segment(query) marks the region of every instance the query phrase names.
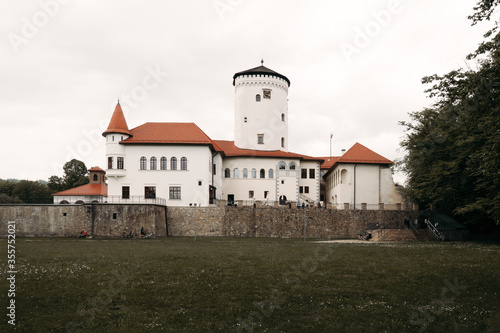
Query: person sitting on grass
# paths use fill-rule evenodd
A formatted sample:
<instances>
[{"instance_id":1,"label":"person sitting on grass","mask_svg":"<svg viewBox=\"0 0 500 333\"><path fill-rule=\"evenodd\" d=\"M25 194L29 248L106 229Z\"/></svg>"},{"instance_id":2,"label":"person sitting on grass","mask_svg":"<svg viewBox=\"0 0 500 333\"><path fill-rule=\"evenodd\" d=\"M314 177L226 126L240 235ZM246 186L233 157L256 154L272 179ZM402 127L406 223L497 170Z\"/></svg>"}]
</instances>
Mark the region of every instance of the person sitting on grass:
<instances>
[{"instance_id":1,"label":"person sitting on grass","mask_svg":"<svg viewBox=\"0 0 500 333\"><path fill-rule=\"evenodd\" d=\"M82 230L78 238L86 238L87 233L86 232L85 230Z\"/></svg>"}]
</instances>

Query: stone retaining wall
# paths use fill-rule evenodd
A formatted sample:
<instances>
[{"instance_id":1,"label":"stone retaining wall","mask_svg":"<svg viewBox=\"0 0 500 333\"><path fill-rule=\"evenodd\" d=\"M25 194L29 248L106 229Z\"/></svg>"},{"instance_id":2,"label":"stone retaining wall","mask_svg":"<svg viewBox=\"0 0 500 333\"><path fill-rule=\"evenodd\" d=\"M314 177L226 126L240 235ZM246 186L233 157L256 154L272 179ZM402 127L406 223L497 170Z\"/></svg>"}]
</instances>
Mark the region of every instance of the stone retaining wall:
<instances>
[{"instance_id":1,"label":"stone retaining wall","mask_svg":"<svg viewBox=\"0 0 500 333\"><path fill-rule=\"evenodd\" d=\"M135 236L139 236L142 225L147 232L152 232L159 236L166 236L166 210L164 206L154 205L99 204L89 204L87 205L0 205L0 236L7 236L7 221L16 221L16 236L78 236L81 230L86 230L89 235L99 237L120 237L123 231L128 232L132 231Z\"/></svg>"},{"instance_id":2,"label":"stone retaining wall","mask_svg":"<svg viewBox=\"0 0 500 333\"><path fill-rule=\"evenodd\" d=\"M167 225L169 236L195 236L199 236L256 237L299 238L304 237L304 220L306 224L306 237L326 239L356 238L360 231L376 223L402 228L404 217L414 221L421 212L415 211L382 211L360 210L343 210L308 208L302 209L283 207L267 207L255 208L250 206L236 207L166 207L157 205L123 204L88 204L86 205L0 205L0 236L7 236L7 221L16 221L16 236L77 236L81 230L86 230L89 235L100 237L120 237L123 231L128 232L132 231L135 236L139 236L141 227L157 236L167 236Z\"/></svg>"}]
</instances>

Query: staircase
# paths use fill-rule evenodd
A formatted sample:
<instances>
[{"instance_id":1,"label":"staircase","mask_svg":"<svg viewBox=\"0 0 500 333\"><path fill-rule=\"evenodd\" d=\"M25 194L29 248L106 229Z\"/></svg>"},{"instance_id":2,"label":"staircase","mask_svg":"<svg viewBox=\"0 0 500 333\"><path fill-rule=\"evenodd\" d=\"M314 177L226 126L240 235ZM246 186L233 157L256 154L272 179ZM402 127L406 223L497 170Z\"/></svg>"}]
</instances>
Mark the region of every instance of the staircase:
<instances>
[{"instance_id":1,"label":"staircase","mask_svg":"<svg viewBox=\"0 0 500 333\"><path fill-rule=\"evenodd\" d=\"M370 241L392 242L405 241L405 242L410 241L431 241L435 240L434 236L429 230L423 229L419 229L417 236L413 231L409 229L387 229L383 235L379 236L379 233L376 231L372 232L372 238Z\"/></svg>"}]
</instances>

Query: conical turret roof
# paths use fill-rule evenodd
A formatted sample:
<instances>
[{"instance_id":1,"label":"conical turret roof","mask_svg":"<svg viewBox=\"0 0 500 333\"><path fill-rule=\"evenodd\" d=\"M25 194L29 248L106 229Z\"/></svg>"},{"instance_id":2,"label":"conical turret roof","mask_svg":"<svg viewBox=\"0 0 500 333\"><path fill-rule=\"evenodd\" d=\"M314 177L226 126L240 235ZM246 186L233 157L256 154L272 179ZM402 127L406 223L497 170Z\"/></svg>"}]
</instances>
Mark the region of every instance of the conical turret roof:
<instances>
[{"instance_id":1,"label":"conical turret roof","mask_svg":"<svg viewBox=\"0 0 500 333\"><path fill-rule=\"evenodd\" d=\"M268 68L264 66L263 67L263 62L262 60L262 65L251 69L239 72L234 74L233 79L233 85L235 85L235 80L238 76L245 75L256 75L260 74L267 75L271 75L279 77L285 80L288 84L289 87L290 85L290 81L287 77Z\"/></svg>"},{"instance_id":2,"label":"conical turret roof","mask_svg":"<svg viewBox=\"0 0 500 333\"><path fill-rule=\"evenodd\" d=\"M120 103L118 102L114 111L107 129L102 135L105 136L110 133L115 133L126 134L132 136L131 132L129 131L128 126L123 113Z\"/></svg>"}]
</instances>

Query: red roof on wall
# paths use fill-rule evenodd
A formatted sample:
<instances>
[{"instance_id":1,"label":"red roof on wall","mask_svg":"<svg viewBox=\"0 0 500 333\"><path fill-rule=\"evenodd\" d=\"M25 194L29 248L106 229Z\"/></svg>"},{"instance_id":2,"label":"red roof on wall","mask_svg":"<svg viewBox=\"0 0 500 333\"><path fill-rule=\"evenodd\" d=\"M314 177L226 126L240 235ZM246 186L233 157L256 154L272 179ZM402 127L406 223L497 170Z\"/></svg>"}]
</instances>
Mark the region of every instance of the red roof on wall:
<instances>
[{"instance_id":1,"label":"red roof on wall","mask_svg":"<svg viewBox=\"0 0 500 333\"><path fill-rule=\"evenodd\" d=\"M187 144L210 145L214 147L214 150L219 150L213 140L209 137L194 123L159 123L149 122L130 130L133 136L121 142L124 144Z\"/></svg>"},{"instance_id":2,"label":"red roof on wall","mask_svg":"<svg viewBox=\"0 0 500 333\"><path fill-rule=\"evenodd\" d=\"M106 134L113 133L119 133L124 134L131 135L120 104L118 103L116 106L109 124L107 130L101 135L105 136Z\"/></svg>"},{"instance_id":3,"label":"red roof on wall","mask_svg":"<svg viewBox=\"0 0 500 333\"><path fill-rule=\"evenodd\" d=\"M324 161L321 165L321 169L325 169L327 170L331 168L337 161L340 157L341 156L333 156L331 157L321 157Z\"/></svg>"},{"instance_id":4,"label":"red roof on wall","mask_svg":"<svg viewBox=\"0 0 500 333\"><path fill-rule=\"evenodd\" d=\"M67 190L52 194L54 196L107 196L108 190L107 185L103 184L88 184Z\"/></svg>"},{"instance_id":5,"label":"red roof on wall","mask_svg":"<svg viewBox=\"0 0 500 333\"><path fill-rule=\"evenodd\" d=\"M352 147L337 160L337 163L356 163L379 164L392 164L393 162L386 158L378 154L366 147L359 143L355 143Z\"/></svg>"},{"instance_id":6,"label":"red roof on wall","mask_svg":"<svg viewBox=\"0 0 500 333\"><path fill-rule=\"evenodd\" d=\"M277 151L265 151L245 149L241 149L234 145L234 141L218 140L214 140L218 147L222 149L226 157L267 157L290 158L304 160L317 161L321 161L323 158L312 157L310 156L276 150Z\"/></svg>"},{"instance_id":7,"label":"red roof on wall","mask_svg":"<svg viewBox=\"0 0 500 333\"><path fill-rule=\"evenodd\" d=\"M355 143L348 151L341 156L335 158L338 158L334 161L330 161L331 165L328 169L329 170L325 175L325 176L331 172L337 164L344 163L355 164L392 164L392 161L378 154L366 147L359 143ZM321 168L326 170L326 161Z\"/></svg>"}]
</instances>

